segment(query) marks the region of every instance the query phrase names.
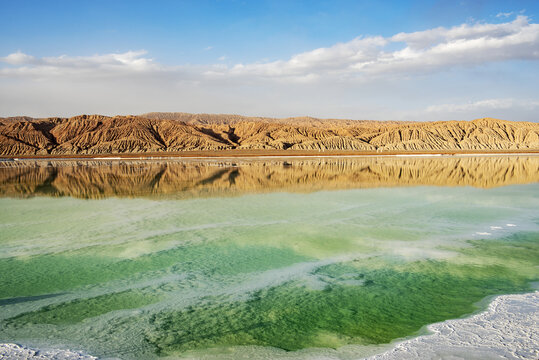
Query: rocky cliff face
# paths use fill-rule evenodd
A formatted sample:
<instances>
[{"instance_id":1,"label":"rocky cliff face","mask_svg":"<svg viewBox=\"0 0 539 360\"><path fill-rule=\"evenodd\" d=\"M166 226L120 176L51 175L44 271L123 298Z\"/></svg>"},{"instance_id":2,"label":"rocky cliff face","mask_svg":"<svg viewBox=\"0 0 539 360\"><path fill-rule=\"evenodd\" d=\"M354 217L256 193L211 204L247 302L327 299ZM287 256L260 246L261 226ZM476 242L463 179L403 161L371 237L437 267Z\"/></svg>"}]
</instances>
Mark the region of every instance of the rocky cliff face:
<instances>
[{"instance_id":1,"label":"rocky cliff face","mask_svg":"<svg viewBox=\"0 0 539 360\"><path fill-rule=\"evenodd\" d=\"M513 122L487 118L470 121L455 121L422 123L404 122L386 122L300 118L278 119L245 117L233 115L220 115L169 113L151 113L140 116L122 116L110 117L98 115L84 115L68 118L33 119L24 117L10 118L0 118L0 155L46 155L133 153L146 153L236 149L325 150L359 151L501 150L539 149L539 123Z\"/></svg>"}]
</instances>

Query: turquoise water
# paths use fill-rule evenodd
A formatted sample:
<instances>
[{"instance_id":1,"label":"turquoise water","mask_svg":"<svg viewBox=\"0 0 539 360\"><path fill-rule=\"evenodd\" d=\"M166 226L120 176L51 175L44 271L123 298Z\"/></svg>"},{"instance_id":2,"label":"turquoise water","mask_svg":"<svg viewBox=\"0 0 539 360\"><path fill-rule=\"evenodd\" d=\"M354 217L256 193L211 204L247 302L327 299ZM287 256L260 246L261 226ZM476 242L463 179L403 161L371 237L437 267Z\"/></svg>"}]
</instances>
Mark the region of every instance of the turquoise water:
<instances>
[{"instance_id":1,"label":"turquoise water","mask_svg":"<svg viewBox=\"0 0 539 360\"><path fill-rule=\"evenodd\" d=\"M117 356L125 359L136 358L198 356L214 352L245 351L251 359L272 349L295 351L314 348L338 349L344 346L386 344L395 339L417 335L425 325L476 312L475 304L490 295L530 291L539 274L539 183L488 188L427 186L289 192L285 190L230 196L209 196L178 199L178 193L157 197L104 197L94 200L42 195L22 198L11 196L0 198L0 341L81 349L98 356Z\"/></svg>"}]
</instances>

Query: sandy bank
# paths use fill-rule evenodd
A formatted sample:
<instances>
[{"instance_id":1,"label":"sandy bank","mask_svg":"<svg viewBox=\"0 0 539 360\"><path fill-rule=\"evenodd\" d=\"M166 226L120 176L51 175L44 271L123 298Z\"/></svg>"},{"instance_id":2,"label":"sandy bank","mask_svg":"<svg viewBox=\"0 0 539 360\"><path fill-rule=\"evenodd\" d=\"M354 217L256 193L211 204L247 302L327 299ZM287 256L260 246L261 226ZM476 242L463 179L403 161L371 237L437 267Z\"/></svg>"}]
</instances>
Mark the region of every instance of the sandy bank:
<instances>
[{"instance_id":1,"label":"sandy bank","mask_svg":"<svg viewBox=\"0 0 539 360\"><path fill-rule=\"evenodd\" d=\"M328 150L326 151L282 150L232 150L210 151L196 151L132 153L90 154L81 154L63 155L59 154L33 155L0 155L0 159L82 159L87 160L100 159L98 160L157 159L192 158L263 158L267 157L271 158L288 157L361 157L365 156L369 157L376 156L438 156L442 155L451 156L475 156L496 155L500 156L509 155L539 155L539 150L521 149L523 150L504 150L444 151L353 151Z\"/></svg>"}]
</instances>

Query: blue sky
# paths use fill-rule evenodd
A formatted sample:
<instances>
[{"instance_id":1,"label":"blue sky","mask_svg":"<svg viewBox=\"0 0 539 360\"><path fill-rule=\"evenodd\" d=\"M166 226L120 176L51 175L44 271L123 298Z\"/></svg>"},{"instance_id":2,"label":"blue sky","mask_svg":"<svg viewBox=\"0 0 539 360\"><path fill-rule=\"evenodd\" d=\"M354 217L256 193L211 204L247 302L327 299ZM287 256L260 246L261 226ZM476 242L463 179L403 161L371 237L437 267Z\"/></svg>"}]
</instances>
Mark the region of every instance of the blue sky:
<instances>
[{"instance_id":1,"label":"blue sky","mask_svg":"<svg viewBox=\"0 0 539 360\"><path fill-rule=\"evenodd\" d=\"M0 116L27 114L33 116L67 116L83 113L124 114L151 111L170 111L236 113L248 115L342 117L361 119L440 120L493 116L516 120L537 121L539 110L539 38L537 26L539 1L185 1L0 1Z\"/></svg>"}]
</instances>

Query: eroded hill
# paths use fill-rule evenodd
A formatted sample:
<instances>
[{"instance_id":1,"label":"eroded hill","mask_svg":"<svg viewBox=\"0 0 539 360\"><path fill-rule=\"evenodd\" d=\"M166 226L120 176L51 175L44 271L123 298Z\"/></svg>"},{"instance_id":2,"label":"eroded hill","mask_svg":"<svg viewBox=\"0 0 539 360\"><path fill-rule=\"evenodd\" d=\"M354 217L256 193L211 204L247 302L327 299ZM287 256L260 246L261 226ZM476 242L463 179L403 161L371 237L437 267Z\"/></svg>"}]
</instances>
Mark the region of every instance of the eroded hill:
<instances>
[{"instance_id":1,"label":"eroded hill","mask_svg":"<svg viewBox=\"0 0 539 360\"><path fill-rule=\"evenodd\" d=\"M213 151L231 149L328 150L355 151L407 151L498 150L539 150L539 123L515 122L487 118L470 121L420 122L395 122L318 119L305 117L299 118L278 119L224 115L172 113L151 113L140 116L122 116L110 117L99 115L83 115L70 118L57 118L35 119L25 117L9 118L0 118L0 155L46 155L145 153L192 151Z\"/></svg>"}]
</instances>

